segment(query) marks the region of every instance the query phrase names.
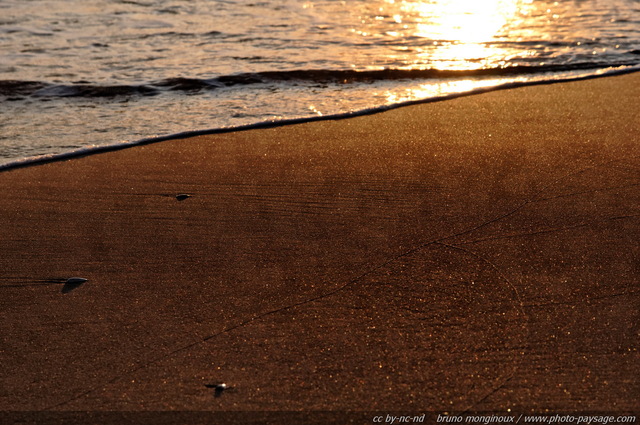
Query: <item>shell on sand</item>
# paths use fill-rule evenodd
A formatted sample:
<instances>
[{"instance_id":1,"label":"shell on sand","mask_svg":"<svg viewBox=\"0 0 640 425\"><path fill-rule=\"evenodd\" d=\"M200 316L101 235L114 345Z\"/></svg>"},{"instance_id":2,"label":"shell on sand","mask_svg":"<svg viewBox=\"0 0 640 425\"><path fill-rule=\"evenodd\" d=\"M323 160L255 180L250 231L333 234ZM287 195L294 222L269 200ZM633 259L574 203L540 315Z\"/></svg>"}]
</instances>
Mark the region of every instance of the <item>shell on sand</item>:
<instances>
[{"instance_id":1,"label":"shell on sand","mask_svg":"<svg viewBox=\"0 0 640 425\"><path fill-rule=\"evenodd\" d=\"M86 278L76 277L71 277L64 282L67 284L76 285L81 284L87 281L87 279Z\"/></svg>"}]
</instances>

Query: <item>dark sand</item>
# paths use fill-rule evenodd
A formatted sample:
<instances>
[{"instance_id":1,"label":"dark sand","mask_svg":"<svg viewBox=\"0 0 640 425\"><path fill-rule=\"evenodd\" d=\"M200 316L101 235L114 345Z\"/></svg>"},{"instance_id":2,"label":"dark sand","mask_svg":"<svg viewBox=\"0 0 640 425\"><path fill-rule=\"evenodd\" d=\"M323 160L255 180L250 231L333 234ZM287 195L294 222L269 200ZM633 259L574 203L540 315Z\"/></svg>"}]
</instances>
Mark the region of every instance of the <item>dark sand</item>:
<instances>
[{"instance_id":1,"label":"dark sand","mask_svg":"<svg viewBox=\"0 0 640 425\"><path fill-rule=\"evenodd\" d=\"M0 271L0 410L200 410L469 412L631 412L640 410L639 359L640 287L640 73L587 81L521 88L405 108L371 116L176 140L0 173ZM73 289L52 281L76 276L90 281ZM223 381L235 388L218 395L204 385ZM193 195L181 202L174 197L181 193Z\"/></svg>"}]
</instances>

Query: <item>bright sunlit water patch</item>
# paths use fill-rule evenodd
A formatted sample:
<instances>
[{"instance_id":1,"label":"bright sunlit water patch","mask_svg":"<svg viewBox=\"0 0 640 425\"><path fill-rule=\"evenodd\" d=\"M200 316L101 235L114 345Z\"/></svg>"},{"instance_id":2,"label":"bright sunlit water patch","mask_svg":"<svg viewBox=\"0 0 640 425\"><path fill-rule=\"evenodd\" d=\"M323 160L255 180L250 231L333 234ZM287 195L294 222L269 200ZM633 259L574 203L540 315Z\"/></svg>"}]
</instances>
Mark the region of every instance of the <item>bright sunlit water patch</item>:
<instances>
[{"instance_id":1,"label":"bright sunlit water patch","mask_svg":"<svg viewBox=\"0 0 640 425\"><path fill-rule=\"evenodd\" d=\"M457 0L425 1L384 1L376 10L367 11L360 21L362 26L353 30L358 36L378 38L383 34L389 37L383 43L395 47L396 52L387 56L405 68L423 68L435 65L439 69L476 69L499 65L504 66L509 64L509 59L517 56L522 53L522 49L510 49L504 46L493 46L495 42L500 41L523 14L527 14L531 6L529 0L489 0L485 1Z\"/></svg>"},{"instance_id":2,"label":"bright sunlit water patch","mask_svg":"<svg viewBox=\"0 0 640 425\"><path fill-rule=\"evenodd\" d=\"M318 1L268 0L262 2L189 0L110 1L106 0L4 0L0 8L0 163L33 155L63 152L82 147L199 129L241 125L297 117L316 117L435 97L511 82L524 82L598 73L604 69L637 65L640 60L640 3L635 0L482 0L316 0Z\"/></svg>"}]
</instances>

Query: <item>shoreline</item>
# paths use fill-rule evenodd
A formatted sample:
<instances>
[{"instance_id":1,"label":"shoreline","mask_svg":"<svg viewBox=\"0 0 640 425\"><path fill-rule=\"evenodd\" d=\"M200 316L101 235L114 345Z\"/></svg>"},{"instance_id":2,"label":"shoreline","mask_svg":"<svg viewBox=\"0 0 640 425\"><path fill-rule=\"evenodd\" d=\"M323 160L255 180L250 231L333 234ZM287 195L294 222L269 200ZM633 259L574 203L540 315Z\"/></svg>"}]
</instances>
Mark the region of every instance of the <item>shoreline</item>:
<instances>
[{"instance_id":1,"label":"shoreline","mask_svg":"<svg viewBox=\"0 0 640 425\"><path fill-rule=\"evenodd\" d=\"M640 73L516 88L403 107L370 115L175 139L0 172L5 195L0 203L2 327L0 410L91 411L401 411L639 411L635 396L640 368L637 339L640 177L637 100L640 96ZM65 293L60 283L71 277L87 278L85 283ZM222 382L234 388L216 397L208 386Z\"/></svg>"},{"instance_id":2,"label":"shoreline","mask_svg":"<svg viewBox=\"0 0 640 425\"><path fill-rule=\"evenodd\" d=\"M438 96L430 98L413 100L355 111L326 115L285 119L273 121L265 121L237 126L184 131L176 133L158 136L148 137L132 141L124 141L113 144L82 148L64 153L40 155L20 159L6 163L0 165L0 173L4 171L76 158L140 146L168 141L207 135L222 134L232 132L274 128L290 125L294 125L327 120L340 120L363 116L373 115L400 108L409 106L439 102L496 91L513 89L523 87L554 84L603 78L640 72L640 64L625 66L621 69L614 69L604 68L593 74L525 82L509 82L489 87L481 87L464 92Z\"/></svg>"}]
</instances>

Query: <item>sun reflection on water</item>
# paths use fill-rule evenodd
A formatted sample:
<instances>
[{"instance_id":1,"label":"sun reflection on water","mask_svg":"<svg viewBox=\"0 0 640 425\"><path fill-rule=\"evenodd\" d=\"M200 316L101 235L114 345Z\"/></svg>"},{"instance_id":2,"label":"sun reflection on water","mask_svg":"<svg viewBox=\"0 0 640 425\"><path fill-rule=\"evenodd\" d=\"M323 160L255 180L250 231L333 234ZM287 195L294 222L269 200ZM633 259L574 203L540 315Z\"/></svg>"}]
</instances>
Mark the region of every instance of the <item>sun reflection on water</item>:
<instances>
[{"instance_id":1,"label":"sun reflection on water","mask_svg":"<svg viewBox=\"0 0 640 425\"><path fill-rule=\"evenodd\" d=\"M417 13L425 23L419 23L416 27L415 35L436 40L450 41L458 43L477 43L489 40L514 17L517 11L517 1L509 0L486 0L481 2L466 0L447 0L436 2L420 2L404 3L403 9L410 13Z\"/></svg>"},{"instance_id":2,"label":"sun reflection on water","mask_svg":"<svg viewBox=\"0 0 640 425\"><path fill-rule=\"evenodd\" d=\"M526 78L518 77L513 77L508 79L500 78L470 79L464 79L448 81L442 81L435 83L426 83L407 88L403 91L388 91L383 94L386 101L391 104L407 102L413 101L417 99L424 99L431 98L453 94L467 92L485 87L491 87L501 83L522 81Z\"/></svg>"},{"instance_id":3,"label":"sun reflection on water","mask_svg":"<svg viewBox=\"0 0 640 425\"><path fill-rule=\"evenodd\" d=\"M514 41L523 30L520 26L536 8L532 0L431 0L427 1L409 0L384 0L376 2L368 2L365 11L361 10L360 25L351 30L360 37L392 47L394 54L387 54L387 63L397 68L432 68L454 70L471 70L492 67L506 66L512 58L533 55L533 52L523 52L522 49L515 50L503 41Z\"/></svg>"},{"instance_id":4,"label":"sun reflection on water","mask_svg":"<svg viewBox=\"0 0 640 425\"><path fill-rule=\"evenodd\" d=\"M379 0L360 3L358 25L351 30L371 47L370 55L381 54L374 62L383 66L400 69L432 69L469 71L491 68L500 68L512 65L514 58L536 61L535 49L528 50L521 45L516 47L514 43L521 40L546 39L544 32L548 21L540 19L540 15L550 13L549 0L512 0ZM414 86L402 92L396 90L377 94L384 96L389 104L459 92L463 92L504 82L505 78L460 78L458 79L436 80ZM384 49L376 50L376 46L384 46ZM535 20L530 19L532 15L536 16ZM544 7L544 12L538 9Z\"/></svg>"}]
</instances>

